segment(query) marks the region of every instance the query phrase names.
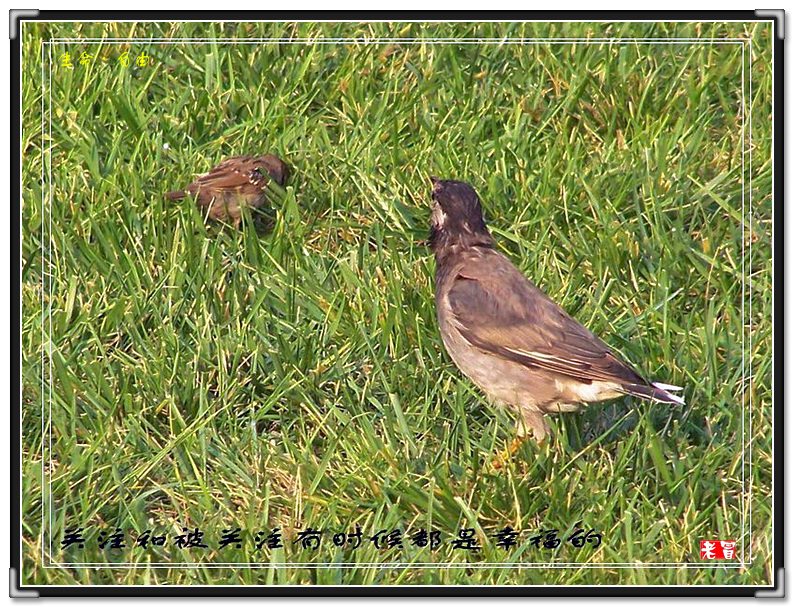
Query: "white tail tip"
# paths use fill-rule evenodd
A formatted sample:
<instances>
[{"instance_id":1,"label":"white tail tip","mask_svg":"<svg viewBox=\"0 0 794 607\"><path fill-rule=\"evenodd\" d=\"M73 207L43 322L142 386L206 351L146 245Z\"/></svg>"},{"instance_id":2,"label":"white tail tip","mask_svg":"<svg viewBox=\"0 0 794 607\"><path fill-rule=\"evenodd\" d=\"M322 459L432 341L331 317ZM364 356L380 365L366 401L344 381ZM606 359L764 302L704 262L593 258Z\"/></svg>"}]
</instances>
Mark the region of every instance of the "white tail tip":
<instances>
[{"instance_id":1,"label":"white tail tip","mask_svg":"<svg viewBox=\"0 0 794 607\"><path fill-rule=\"evenodd\" d=\"M681 397L676 395L669 392L666 392L668 398L670 399L677 404L681 405L685 405L686 404L684 398ZM664 401L656 401L659 402L666 402Z\"/></svg>"},{"instance_id":2,"label":"white tail tip","mask_svg":"<svg viewBox=\"0 0 794 607\"><path fill-rule=\"evenodd\" d=\"M663 390L676 392L677 391L681 391L685 388L677 386L663 383L659 382L652 382L652 385Z\"/></svg>"}]
</instances>

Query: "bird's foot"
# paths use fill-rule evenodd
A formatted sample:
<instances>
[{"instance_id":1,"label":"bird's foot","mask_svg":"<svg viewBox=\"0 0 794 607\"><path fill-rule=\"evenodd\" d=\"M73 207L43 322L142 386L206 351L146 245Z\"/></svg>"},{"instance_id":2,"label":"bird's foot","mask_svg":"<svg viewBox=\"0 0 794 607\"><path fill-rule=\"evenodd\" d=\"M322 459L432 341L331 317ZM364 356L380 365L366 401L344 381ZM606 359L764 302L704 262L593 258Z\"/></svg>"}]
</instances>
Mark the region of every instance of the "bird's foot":
<instances>
[{"instance_id":1,"label":"bird's foot","mask_svg":"<svg viewBox=\"0 0 794 607\"><path fill-rule=\"evenodd\" d=\"M512 457L524 441L526 437L518 436L512 440L508 447L499 453L493 458L492 463L493 469L500 470L507 465Z\"/></svg>"}]
</instances>

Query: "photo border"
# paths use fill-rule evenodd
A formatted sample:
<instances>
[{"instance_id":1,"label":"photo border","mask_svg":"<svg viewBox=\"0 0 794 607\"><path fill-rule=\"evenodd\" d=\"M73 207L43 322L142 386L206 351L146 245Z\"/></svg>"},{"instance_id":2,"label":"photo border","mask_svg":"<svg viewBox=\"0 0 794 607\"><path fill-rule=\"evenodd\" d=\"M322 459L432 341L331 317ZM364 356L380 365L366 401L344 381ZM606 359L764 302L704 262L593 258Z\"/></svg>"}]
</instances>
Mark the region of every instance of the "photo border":
<instances>
[{"instance_id":1,"label":"photo border","mask_svg":"<svg viewBox=\"0 0 794 607\"><path fill-rule=\"evenodd\" d=\"M668 13L654 13L654 19L639 19L639 21L728 21L734 20L747 21L773 21L773 47L772 51L773 89L772 99L773 113L778 100L775 89L782 99L782 38L778 35L782 22L782 16L764 17L752 12L728 12L731 18L725 18L725 12L707 12L701 13L688 12L686 20L681 18L681 13L675 13L675 19ZM747 173L745 166L745 152L748 152L749 180L749 209L752 216L752 70L750 68L749 89L750 104L749 113L749 127L745 132L745 113L746 109L744 72L747 62L744 57L745 47L750 47L750 67L752 68L752 40L744 38L718 39L698 38L680 38L670 44L682 44L687 42L742 44L742 218L742 249L745 245L745 222L747 218L745 206L745 177ZM748 413L743 412L742 417L742 538L742 561L733 566L727 565L699 565L695 563L674 563L622 564L623 567L671 568L737 568L752 563L752 481L748 492L746 485L744 451L747 445L745 438L745 417ZM12 128L11 149L12 169L17 168L16 174L20 175L20 181L12 184L12 200L16 199L21 201L21 173L20 124L14 122L21 109L21 35L12 36L12 76L17 75L12 87ZM493 563L453 563L449 564L425 563L420 564L399 562L371 564L380 568L435 568L454 567L490 569L503 568L554 568L577 567L616 569L621 568L621 564L594 564L590 567L585 563L519 563L515 564ZM782 139L780 131L780 121L773 124L773 256L778 256L778 265L773 267L773 279L777 283L777 273L780 269L782 239L778 238L777 248L774 241L775 219L779 221L781 216L782 171L774 171L774 162L782 160ZM130 564L54 563L48 563L51 567L85 566L93 568L111 568L128 569L144 567L181 568L195 567L208 568L274 568L272 563L203 563L199 565L181 564ZM410 43L414 40L418 43L427 43L429 39L379 38L375 39L339 38L318 40L312 39L294 39L267 38L246 40L234 39L214 39L212 40L240 44L260 44L264 42L317 43L337 44L359 42L379 43L380 44L392 42ZM781 399L774 392L774 373L779 371L782 358L780 350L779 335L775 335L773 325L773 340L775 357L773 375L773 503L773 530L778 507L774 492L775 482L782 468L778 453L774 449L776 442L779 444L780 423L775 429L774 419L780 411ZM399 588L401 594L424 594L426 589L433 588L451 589L460 588L463 594L469 594L472 588L487 588L490 595L499 587L487 585L479 586L323 586L310 587L319 594L330 594L324 591L339 588L346 589L351 594L359 594L358 589L377 588L379 595L381 591ZM706 588L712 590L725 589L732 590L756 588L752 586L731 585L689 586L629 586L560 585L549 587L526 586L512 587L516 589L562 589L565 595L564 589L571 588L580 589L585 588L603 590L610 588L631 589L646 588L675 590L682 589ZM16 20L18 32L22 23L30 21L83 21L87 15L81 11L44 11L34 16L12 14L11 19ZM15 564L18 572L21 565L21 519L20 521L21 480L12 479L12 490L19 498L14 503L14 515L12 519L12 537L19 536L20 542L15 552L12 542L12 578ZM19 268L18 280L11 294L16 296L17 314L16 320L21 324L21 241L21 204L19 208L12 205L12 225L19 231L15 234L18 256L14 269ZM110 12L91 13L91 19L98 21L121 21L130 20L122 17L140 17L132 20L147 22L197 21L203 19L188 19L158 15L156 19L146 19L143 12L124 13ZM264 586L244 586L209 585L205 586L175 586L168 589L180 590L189 589L211 590L218 588L228 591L229 587L238 590L252 589L257 590L267 589L267 594L292 594L283 590L298 590L297 594L305 594L306 587ZM515 19L516 14L495 13L479 13L483 18L470 18L479 14L467 13L465 21L550 21L548 13L521 13L522 19ZM488 42L505 44L535 42L543 41L549 43L549 39L536 38L504 39L462 39L450 38L433 40L453 44L480 44ZM12 457L12 461L18 461L17 477L21 469L21 409L11 411L12 429L17 431L11 442L12 456L16 455L19 459ZM638 21L630 17L633 13L611 12L578 13L578 19L563 19L562 21L583 21L590 22L603 21L605 16L611 16L610 21ZM561 44L569 44L573 42L594 43L617 42L654 42L662 43L667 39L637 38L554 38ZM44 84L44 46L48 46L50 52L49 56L50 78L49 92L51 92L52 45L61 43L77 41L88 44L98 39L55 38L49 41L42 41L42 88ZM12 579L12 592L15 588L20 592L35 588L41 593L49 595L53 594L68 595L62 591L72 588L68 586L21 586ZM13 344L20 353L19 368L14 378L18 383L12 399L21 403L21 335L15 335ZM85 594L85 590L110 588L124 590L139 596L144 586L118 586L114 585L82 587L77 594ZM184 38L174 39L146 38L148 44L173 44L196 43L199 39ZM391 15L387 21L429 21L436 20L428 13L416 13L409 18ZM777 564L777 555L782 554L778 542L780 534L775 533L772 554L775 572L780 569ZM277 568L320 568L323 564L296 564L284 563ZM307 17L302 13L282 13L279 17L268 21L289 21L298 16ZM362 563L329 563L328 568L362 567ZM367 19L365 14L356 13L356 21L384 21L383 16L378 13L376 18ZM42 347L42 401L44 398L44 364L46 344L43 340ZM778 296L782 292L779 283L773 308L773 319L775 314L780 315ZM749 266L752 275L752 221L750 225ZM105 38L102 42L130 42L133 38ZM51 156L47 156L50 170L49 186L50 190L49 201L52 205ZM42 128L42 179L44 179L44 160L46 152L43 144L44 130ZM752 406L749 406L749 439L752 443ZM236 14L232 17L224 12L222 21L237 21L241 15ZM44 413L42 419L42 454L45 446ZM750 315L750 329L748 341L752 353L752 315ZM749 356L749 382L752 389L752 357ZM742 311L745 312L745 284L743 280L742 289ZM205 15L216 21L222 16L216 12ZM752 470L752 448L749 448L748 464ZM44 531L44 501L42 499L42 534ZM51 455L52 436L50 424L48 423L50 450ZM746 382L743 378L742 384L743 406ZM750 281L750 309L752 312L752 285ZM44 98L42 94L42 123L44 120ZM745 560L745 542L750 546ZM742 376L748 368L743 360ZM50 98L49 118L52 119L52 107ZM315 21L319 19L302 18L296 20ZM42 280L44 276L44 260L42 256ZM746 331L742 331L742 341L744 346ZM745 530L745 517L749 517L749 524ZM42 206L44 203L45 189L42 188ZM745 264L745 256L743 251L742 258L743 271ZM449 21L450 14L444 14L444 20ZM775 586L770 588L777 588L781 582L776 579ZM48 590L58 588L60 592L52 593ZM250 20L252 15L246 13L243 16ZM50 489L49 505L52 506ZM747 350L743 347L743 359ZM51 235L51 212L49 234ZM42 477L44 477L44 466L42 466ZM42 482L42 493L46 484ZM50 366L50 387L52 375ZM334 17L334 21L343 21ZM51 256L51 239L49 252ZM52 290L52 282L48 287ZM46 547L42 544L42 552ZM157 590L165 590L158 586ZM15 167L15 161L20 163ZM42 289L42 304L44 294ZM20 88L15 91L17 84Z\"/></svg>"}]
</instances>

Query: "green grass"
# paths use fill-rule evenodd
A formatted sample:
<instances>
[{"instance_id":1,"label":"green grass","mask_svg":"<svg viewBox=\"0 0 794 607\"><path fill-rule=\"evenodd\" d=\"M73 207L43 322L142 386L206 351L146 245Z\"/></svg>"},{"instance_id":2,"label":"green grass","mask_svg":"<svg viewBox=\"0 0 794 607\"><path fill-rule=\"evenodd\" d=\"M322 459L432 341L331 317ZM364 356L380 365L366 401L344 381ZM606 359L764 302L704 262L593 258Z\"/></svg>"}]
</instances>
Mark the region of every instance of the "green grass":
<instances>
[{"instance_id":1,"label":"green grass","mask_svg":"<svg viewBox=\"0 0 794 607\"><path fill-rule=\"evenodd\" d=\"M25 25L23 83L23 582L39 584L158 583L307 584L763 584L771 580L771 45L769 27L749 24L579 24L167 25ZM554 420L554 438L546 445L525 444L503 472L490 468L491 457L513 437L513 419L494 409L449 360L439 339L432 296L433 259L421 241L428 234L430 174L467 180L478 189L499 247L536 283L651 378L687 386L683 409L620 399ZM45 65L43 120L40 41L63 36L214 37L294 36L317 37L686 36L752 38L752 132L753 211L742 214L742 45L554 44L212 44L54 45L51 80ZM267 235L206 225L189 201L168 204L162 196L232 154L276 152L295 169ZM339 550L329 535L358 525L371 534L380 529L441 529L447 544L435 552L406 545L403 550ZM175 534L183 525L205 529L212 550L99 550L95 534L119 526L131 537L148 528ZM308 527L328 530L318 551L282 550L214 549L222 528L281 529L287 538ZM655 563L699 563L698 540L734 538L753 560L746 569L637 566ZM605 536L600 548L540 550L525 544L535 530L552 527L565 536L579 520ZM345 563L349 568L155 568L155 563ZM523 531L524 550L503 551L488 534L508 524ZM477 554L449 550L450 535L473 526L483 547ZM83 550L58 546L66 528L85 526L89 542ZM152 56L151 66L121 68L116 58L125 49ZM464 566L490 562L584 564L570 568ZM138 563L135 569L63 567L74 562ZM84 49L107 58L89 67L76 64ZM755 378L742 388L742 357ZM58 57L68 50L76 67L61 68ZM741 531L752 504L752 539ZM742 252L753 234L751 311L749 248ZM366 567L359 563L403 563L396 568Z\"/></svg>"}]
</instances>

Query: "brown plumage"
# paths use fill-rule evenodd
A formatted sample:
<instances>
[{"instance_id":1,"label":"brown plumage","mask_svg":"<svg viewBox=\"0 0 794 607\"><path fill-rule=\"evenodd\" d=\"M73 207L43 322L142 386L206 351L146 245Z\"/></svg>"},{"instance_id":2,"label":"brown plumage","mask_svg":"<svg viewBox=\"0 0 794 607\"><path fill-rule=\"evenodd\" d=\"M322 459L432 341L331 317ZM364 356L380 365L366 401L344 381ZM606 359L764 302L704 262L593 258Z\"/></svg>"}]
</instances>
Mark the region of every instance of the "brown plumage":
<instances>
[{"instance_id":1,"label":"brown plumage","mask_svg":"<svg viewBox=\"0 0 794 607\"><path fill-rule=\"evenodd\" d=\"M683 403L683 399L670 393L678 387L649 382L614 354L606 344L570 316L529 280L503 255L496 250L483 218L479 199L473 188L463 182L434 180L430 244L436 259L435 291L438 321L445 348L458 367L496 403L512 408L519 416L518 435L523 438L530 429L537 440L542 440L549 430L544 414L577 410L584 403L604 400L626 394L665 403Z\"/></svg>"},{"instance_id":2,"label":"brown plumage","mask_svg":"<svg viewBox=\"0 0 794 607\"><path fill-rule=\"evenodd\" d=\"M207 173L199 177L183 190L170 192L165 196L170 200L179 200L189 195L195 196L197 205L202 212L211 219L232 223L235 227L239 227L242 214L241 208L246 207L254 209L260 208L267 203L267 186L271 179L282 187L286 182L289 171L287 165L275 155L267 154L259 157L245 156L232 157L222 162Z\"/></svg>"}]
</instances>

